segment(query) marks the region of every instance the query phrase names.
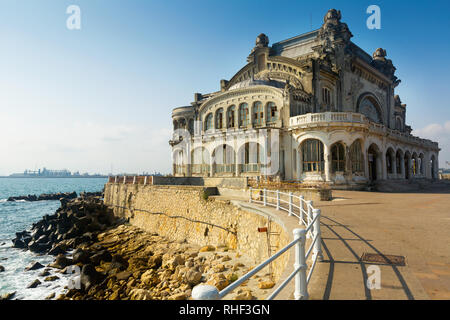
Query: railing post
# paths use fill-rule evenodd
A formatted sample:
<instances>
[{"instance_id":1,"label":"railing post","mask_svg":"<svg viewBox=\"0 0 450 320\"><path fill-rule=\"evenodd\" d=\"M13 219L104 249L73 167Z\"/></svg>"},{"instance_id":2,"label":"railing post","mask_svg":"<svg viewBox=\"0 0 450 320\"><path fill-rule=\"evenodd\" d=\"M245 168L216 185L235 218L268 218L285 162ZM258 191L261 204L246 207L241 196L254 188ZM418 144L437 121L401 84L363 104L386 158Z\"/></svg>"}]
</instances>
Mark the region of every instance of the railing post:
<instances>
[{"instance_id":1,"label":"railing post","mask_svg":"<svg viewBox=\"0 0 450 320\"><path fill-rule=\"evenodd\" d=\"M249 190L249 203L252 203L252 187L250 187Z\"/></svg>"},{"instance_id":2,"label":"railing post","mask_svg":"<svg viewBox=\"0 0 450 320\"><path fill-rule=\"evenodd\" d=\"M292 207L293 193L291 192L289 192L289 216L290 216L294 215L292 213Z\"/></svg>"},{"instance_id":3,"label":"railing post","mask_svg":"<svg viewBox=\"0 0 450 320\"><path fill-rule=\"evenodd\" d=\"M277 189L276 194L277 198L275 199L277 200L276 207L277 210L280 210L280 191L278 190Z\"/></svg>"},{"instance_id":4,"label":"railing post","mask_svg":"<svg viewBox=\"0 0 450 320\"><path fill-rule=\"evenodd\" d=\"M263 202L264 206L267 206L267 189L263 189Z\"/></svg>"},{"instance_id":5,"label":"railing post","mask_svg":"<svg viewBox=\"0 0 450 320\"><path fill-rule=\"evenodd\" d=\"M126 180L127 176L124 176L123 184L126 184Z\"/></svg>"},{"instance_id":6,"label":"railing post","mask_svg":"<svg viewBox=\"0 0 450 320\"><path fill-rule=\"evenodd\" d=\"M304 216L303 209L304 196L302 194L300 197L299 205L300 211L299 218L300 216L299 221L299 225L302 225L303 223Z\"/></svg>"},{"instance_id":7,"label":"railing post","mask_svg":"<svg viewBox=\"0 0 450 320\"><path fill-rule=\"evenodd\" d=\"M219 292L217 288L215 286L207 285L200 284L193 288L191 295L194 300L220 300Z\"/></svg>"},{"instance_id":8,"label":"railing post","mask_svg":"<svg viewBox=\"0 0 450 320\"><path fill-rule=\"evenodd\" d=\"M317 237L317 241L314 243L313 256L314 254L313 260L317 256L318 261L323 261L323 256L321 248L321 235L320 226L321 210L319 209L314 209L313 212L313 218L316 219L314 223L314 237L318 236Z\"/></svg>"},{"instance_id":9,"label":"railing post","mask_svg":"<svg viewBox=\"0 0 450 320\"><path fill-rule=\"evenodd\" d=\"M307 221L307 227L309 226L312 220L312 209L313 201L309 200L307 202L306 200L307 210L307 218L306 223ZM309 239L312 238L312 232L313 226L307 234L307 238Z\"/></svg>"},{"instance_id":10,"label":"railing post","mask_svg":"<svg viewBox=\"0 0 450 320\"><path fill-rule=\"evenodd\" d=\"M144 181L144 185L147 185L147 180L148 176L145 176Z\"/></svg>"},{"instance_id":11,"label":"railing post","mask_svg":"<svg viewBox=\"0 0 450 320\"><path fill-rule=\"evenodd\" d=\"M294 239L298 240L295 246L295 259L294 270L300 268L299 272L295 276L295 285L294 298L297 300L307 300L309 297L307 289L307 283L306 268L307 270L305 255L305 229L296 229L293 231Z\"/></svg>"},{"instance_id":12,"label":"railing post","mask_svg":"<svg viewBox=\"0 0 450 320\"><path fill-rule=\"evenodd\" d=\"M117 183L118 181L118 177L116 175L115 178L114 183Z\"/></svg>"},{"instance_id":13,"label":"railing post","mask_svg":"<svg viewBox=\"0 0 450 320\"><path fill-rule=\"evenodd\" d=\"M136 184L136 176L134 176L133 179L133 184Z\"/></svg>"}]
</instances>

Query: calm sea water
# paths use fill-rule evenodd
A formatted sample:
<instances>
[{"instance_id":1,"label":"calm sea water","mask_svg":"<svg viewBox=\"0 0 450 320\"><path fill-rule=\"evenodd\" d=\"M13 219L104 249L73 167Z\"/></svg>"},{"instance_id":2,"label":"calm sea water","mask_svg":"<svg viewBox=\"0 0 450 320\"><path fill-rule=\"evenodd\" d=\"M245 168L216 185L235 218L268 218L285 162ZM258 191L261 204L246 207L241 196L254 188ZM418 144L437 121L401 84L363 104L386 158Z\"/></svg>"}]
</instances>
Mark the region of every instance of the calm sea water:
<instances>
[{"instance_id":1,"label":"calm sea water","mask_svg":"<svg viewBox=\"0 0 450 320\"><path fill-rule=\"evenodd\" d=\"M39 195L45 193L70 192L74 191L78 194L83 191L90 192L101 191L108 180L105 178L0 178L0 265L4 267L5 271L0 273L0 294L16 291L15 299L43 299L53 292L57 294L63 291L63 287L67 285L68 279L63 275L55 273L61 279L54 282L45 282L43 277L37 276L43 269L25 272L24 268L36 260L45 265L53 261L54 257L43 255L39 256L31 252L13 248L11 240L15 237L15 233L30 228L33 223L39 221L45 214L53 214L60 205L59 201L46 201L28 202L24 201L12 202L6 202L7 197L34 194ZM39 279L42 284L33 289L25 289L34 279Z\"/></svg>"}]
</instances>

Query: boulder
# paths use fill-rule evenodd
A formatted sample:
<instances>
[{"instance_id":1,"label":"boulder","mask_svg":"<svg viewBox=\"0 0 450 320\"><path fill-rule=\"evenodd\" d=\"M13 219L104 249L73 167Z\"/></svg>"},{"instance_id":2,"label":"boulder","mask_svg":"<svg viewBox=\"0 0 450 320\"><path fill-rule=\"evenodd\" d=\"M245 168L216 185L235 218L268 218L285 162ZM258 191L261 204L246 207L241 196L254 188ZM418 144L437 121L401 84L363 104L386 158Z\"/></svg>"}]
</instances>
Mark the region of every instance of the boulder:
<instances>
[{"instance_id":1,"label":"boulder","mask_svg":"<svg viewBox=\"0 0 450 320\"><path fill-rule=\"evenodd\" d=\"M90 263L90 260L89 253L81 249L76 249L72 257L74 265L75 264L80 263L85 264Z\"/></svg>"},{"instance_id":2,"label":"boulder","mask_svg":"<svg viewBox=\"0 0 450 320\"><path fill-rule=\"evenodd\" d=\"M57 276L49 276L45 278L44 281L49 282L58 280L60 278Z\"/></svg>"},{"instance_id":3,"label":"boulder","mask_svg":"<svg viewBox=\"0 0 450 320\"><path fill-rule=\"evenodd\" d=\"M25 268L25 271L37 270L45 267L40 263L38 262L32 262L29 266Z\"/></svg>"},{"instance_id":4,"label":"boulder","mask_svg":"<svg viewBox=\"0 0 450 320\"><path fill-rule=\"evenodd\" d=\"M69 259L65 256L61 254L57 256L57 257L53 263L48 266L51 267L59 269L63 269L68 266L73 264L73 260Z\"/></svg>"},{"instance_id":5,"label":"boulder","mask_svg":"<svg viewBox=\"0 0 450 320\"><path fill-rule=\"evenodd\" d=\"M5 270L5 268L4 267L0 265L0 272L4 272Z\"/></svg>"},{"instance_id":6,"label":"boulder","mask_svg":"<svg viewBox=\"0 0 450 320\"><path fill-rule=\"evenodd\" d=\"M2 295L1 297L0 295L0 301L3 300L9 300L13 298L15 296L16 292L10 292L12 293L7 293Z\"/></svg>"},{"instance_id":7,"label":"boulder","mask_svg":"<svg viewBox=\"0 0 450 320\"><path fill-rule=\"evenodd\" d=\"M269 280L270 281L262 281L258 283L258 287L261 289L270 289L274 287L275 285L275 283L274 282Z\"/></svg>"},{"instance_id":8,"label":"boulder","mask_svg":"<svg viewBox=\"0 0 450 320\"><path fill-rule=\"evenodd\" d=\"M37 279L35 280L26 287L29 288L35 288L42 283Z\"/></svg>"},{"instance_id":9,"label":"boulder","mask_svg":"<svg viewBox=\"0 0 450 320\"><path fill-rule=\"evenodd\" d=\"M97 272L95 268L92 264L87 264L85 265L84 265L81 271L80 282L82 290L88 291L90 287L103 281L104 277L101 273Z\"/></svg>"},{"instance_id":10,"label":"boulder","mask_svg":"<svg viewBox=\"0 0 450 320\"><path fill-rule=\"evenodd\" d=\"M110 262L112 261L112 257L110 253L106 250L103 250L95 254L90 257L91 262L95 265L99 265L102 261L106 262Z\"/></svg>"},{"instance_id":11,"label":"boulder","mask_svg":"<svg viewBox=\"0 0 450 320\"><path fill-rule=\"evenodd\" d=\"M162 264L162 256L160 255L154 255L150 257L148 261L148 267L154 269L158 269Z\"/></svg>"},{"instance_id":12,"label":"boulder","mask_svg":"<svg viewBox=\"0 0 450 320\"><path fill-rule=\"evenodd\" d=\"M65 254L66 253L65 248L66 247L60 244L56 244L58 245L54 245L49 251L48 254L50 255L57 256L61 254Z\"/></svg>"},{"instance_id":13,"label":"boulder","mask_svg":"<svg viewBox=\"0 0 450 320\"><path fill-rule=\"evenodd\" d=\"M142 289L132 289L129 294L130 299L133 300L151 300L152 298L150 291Z\"/></svg>"}]
</instances>

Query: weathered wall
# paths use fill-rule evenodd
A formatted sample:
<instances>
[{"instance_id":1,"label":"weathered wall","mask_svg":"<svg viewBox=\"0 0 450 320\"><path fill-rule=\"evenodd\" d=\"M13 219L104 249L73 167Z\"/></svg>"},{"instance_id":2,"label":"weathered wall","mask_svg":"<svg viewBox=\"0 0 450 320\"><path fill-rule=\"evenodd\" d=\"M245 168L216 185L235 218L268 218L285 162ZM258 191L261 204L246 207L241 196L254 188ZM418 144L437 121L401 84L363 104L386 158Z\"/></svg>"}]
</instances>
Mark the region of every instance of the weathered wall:
<instances>
[{"instance_id":1,"label":"weathered wall","mask_svg":"<svg viewBox=\"0 0 450 320\"><path fill-rule=\"evenodd\" d=\"M281 224L276 221L276 217L248 212L241 209L227 201L205 196L207 194L214 194L218 189L194 186L164 186L121 184L108 183L105 187L105 204L115 207L114 211L116 215L130 218L130 223L150 232L155 232L174 240L183 240L200 245L226 245L251 258L253 263L256 264L268 258L270 245L272 254L290 242L291 238ZM272 264L275 281L279 278L289 258L288 252ZM258 227L265 227L270 225L270 235L258 232ZM125 210L117 207L133 208Z\"/></svg>"}]
</instances>

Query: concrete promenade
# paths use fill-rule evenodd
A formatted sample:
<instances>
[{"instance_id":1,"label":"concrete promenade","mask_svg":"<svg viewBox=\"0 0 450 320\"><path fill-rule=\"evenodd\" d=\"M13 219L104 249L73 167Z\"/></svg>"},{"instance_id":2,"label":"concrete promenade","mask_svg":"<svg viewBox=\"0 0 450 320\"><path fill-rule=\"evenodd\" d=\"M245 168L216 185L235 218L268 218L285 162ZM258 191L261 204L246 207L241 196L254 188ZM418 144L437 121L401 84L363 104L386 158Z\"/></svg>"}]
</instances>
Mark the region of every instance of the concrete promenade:
<instances>
[{"instance_id":1,"label":"concrete promenade","mask_svg":"<svg viewBox=\"0 0 450 320\"><path fill-rule=\"evenodd\" d=\"M317 264L309 286L310 300L335 299L339 300L404 299L450 299L450 185L445 188L432 189L415 193L389 193L342 191L333 191L333 201L315 202L313 206L322 210L321 226L324 261ZM367 268L374 263L366 263L359 261L363 253L371 253L387 255L398 255L406 257L406 266L400 266L377 264L381 272L381 289L368 289L366 285L367 278L372 274ZM251 206L279 215L290 231L298 227L297 220L288 216L285 211L277 211L273 208L252 204ZM293 283L280 295L280 299L292 299ZM289 264L285 274L289 274L293 267ZM293 264L293 256L289 261Z\"/></svg>"}]
</instances>

